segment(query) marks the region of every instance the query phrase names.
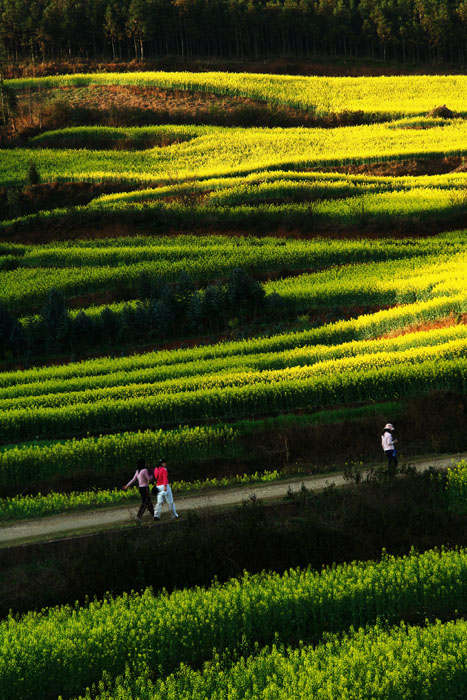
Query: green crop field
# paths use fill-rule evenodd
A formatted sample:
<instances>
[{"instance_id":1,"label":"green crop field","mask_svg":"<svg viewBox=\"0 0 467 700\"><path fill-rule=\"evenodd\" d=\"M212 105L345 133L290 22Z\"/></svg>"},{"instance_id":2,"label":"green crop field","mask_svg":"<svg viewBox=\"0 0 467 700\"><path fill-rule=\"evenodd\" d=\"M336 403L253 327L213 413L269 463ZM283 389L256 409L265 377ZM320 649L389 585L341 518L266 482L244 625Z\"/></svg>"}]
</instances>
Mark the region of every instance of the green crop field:
<instances>
[{"instance_id":1,"label":"green crop field","mask_svg":"<svg viewBox=\"0 0 467 700\"><path fill-rule=\"evenodd\" d=\"M82 91L101 86L175 89L184 93L240 96L321 114L362 111L366 124L329 128L281 128L166 125L140 127L77 126L43 131L1 152L0 178L5 206L0 228L0 300L5 317L0 380L1 433L0 478L7 489L18 489L25 466L41 480L71 470L89 448L88 469L106 472L105 441L137 441L142 452L153 459L167 438L178 460L242 454L242 420L258 426L271 415L292 424L325 409L352 411L357 404L396 402L402 411L405 399L435 390L464 392L465 241L466 205L464 77L323 78L223 73L155 73L74 75L10 80L6 85L19 96L43 93L59 96L61 87L73 87ZM89 189L88 201L60 203L72 183ZM452 117L426 116L441 101L451 106ZM200 448L184 450L181 443L200 429ZM40 198L53 185L59 192L52 206ZM381 337L415 330L401 341ZM171 343L201 347L160 350ZM152 447L144 447L146 431L155 436ZM58 456L64 451L73 456L70 462ZM103 359L85 359L96 354L111 355ZM27 185L31 163L36 171ZM15 370L15 356L24 366ZM104 193L92 189L105 183Z\"/></svg>"},{"instance_id":2,"label":"green crop field","mask_svg":"<svg viewBox=\"0 0 467 700\"><path fill-rule=\"evenodd\" d=\"M447 472L423 475L439 537L421 539L421 552L412 550L411 528L423 531L426 503L415 514L404 511L394 492L371 505L391 524L408 521L389 548L380 556L386 532L376 539L368 561L349 561L344 545L356 532L340 533L342 510L360 522L359 537L373 547L371 526L351 498L375 485L413 489L411 459L467 450L467 79L464 75L345 78L206 71L202 72L110 72L6 79L0 154L0 527L8 529L44 516L73 517L77 511L136 507L138 493L120 490L141 457L153 465L163 456L168 460L172 485L178 494L285 481L338 471L355 481L346 501L331 487L318 496L303 491L282 501L285 535L307 520L294 509L297 503L330 503L330 526L317 521L300 533L331 552L329 561L345 562L317 570L281 559L274 572L229 574L205 587L196 587L200 554L185 578L190 587L175 591L177 577L162 582L169 592L147 588L141 560L147 532L162 532L156 547L164 547L179 527L139 531L135 561L139 591L109 587L104 598L69 592L59 600L74 604L34 610L0 620L0 698L6 700L309 699L465 699L467 554L452 538L466 530L467 465L459 456ZM389 421L399 429L400 480L391 480L381 448L381 429ZM167 123L147 108L105 102L129 93L167 99ZM255 116L251 126L226 126L229 106L213 97L237 99L236 108ZM266 528L255 499L234 515ZM201 525L188 515L186 526L219 532L224 511ZM44 569L32 560L22 572L39 586ZM288 127L266 121L279 110L299 121ZM91 92L102 101L93 113L82 106ZM20 568L7 585L18 591L25 585ZM184 121L176 123L173 99L185 105ZM202 122L194 106L200 98L210 121ZM228 552L229 563L243 562L239 552ZM124 552L114 566L125 568Z\"/></svg>"},{"instance_id":3,"label":"green crop field","mask_svg":"<svg viewBox=\"0 0 467 700\"><path fill-rule=\"evenodd\" d=\"M281 576L277 574L248 575L207 589L197 588L156 596L151 591L93 602L86 606L65 606L30 614L19 620L11 618L0 623L0 645L3 660L0 682L5 700L37 694L44 698L78 696L95 697L85 689L104 675L110 687L101 698L161 697L231 697L232 688L241 698L249 687L250 697L267 697L261 686L271 684L271 672L275 671L274 693L292 676L297 684L294 698L322 684L323 666L334 670L325 697L332 697L346 680L346 668L353 662L353 697L375 697L376 687L381 684L381 698L385 689L384 676L396 677L400 688L444 688L438 698L461 697L465 686L465 621L424 627L373 628L378 622L399 623L402 611L412 607L423 610L427 616L439 616L465 610L466 550L448 552L432 551L402 558L386 557L380 562L357 562L320 571L292 569ZM341 633L350 627L364 627L355 635L326 638L314 650L304 644L321 641L324 633ZM241 648L248 657L232 664L223 653ZM207 662L202 674L189 667ZM285 648L291 639L296 640L299 648ZM383 671L378 675L379 659L384 657ZM151 668L160 677L153 686ZM151 625L141 626L142 619L151 619ZM214 648L220 656L210 661ZM164 679L181 664L180 670ZM157 611L163 606L163 618Z\"/></svg>"},{"instance_id":4,"label":"green crop field","mask_svg":"<svg viewBox=\"0 0 467 700\"><path fill-rule=\"evenodd\" d=\"M18 148L3 154L0 184L21 184L29 162L33 158L45 179L94 181L109 178L137 182L183 180L189 177L202 179L232 175L244 175L269 169L280 170L330 167L344 165L376 162L382 160L466 155L465 139L467 128L463 119L456 119L445 125L433 124L432 128L419 129L395 128L393 123L388 123L331 129L279 128L271 129L257 128L193 127L190 139L186 127L173 126L170 131L172 138L176 141L180 135L181 142L165 147L156 147L141 151L98 150L72 147L77 143L81 145L89 138L90 147L94 140L107 139L119 131L97 127L90 129L75 128L31 142L32 149ZM149 138L153 130L155 139L160 126L152 129L133 129L134 138ZM126 137L132 131L125 128L120 136ZM62 147L54 147L57 139ZM68 141L69 148L62 146Z\"/></svg>"}]
</instances>

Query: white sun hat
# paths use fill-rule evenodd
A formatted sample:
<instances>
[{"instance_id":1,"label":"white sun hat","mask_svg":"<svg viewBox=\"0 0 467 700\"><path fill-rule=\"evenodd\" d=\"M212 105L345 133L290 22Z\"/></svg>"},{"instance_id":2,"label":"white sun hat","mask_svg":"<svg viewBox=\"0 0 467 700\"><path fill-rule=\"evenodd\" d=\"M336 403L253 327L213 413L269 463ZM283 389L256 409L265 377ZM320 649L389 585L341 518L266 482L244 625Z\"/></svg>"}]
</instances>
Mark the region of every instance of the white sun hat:
<instances>
[{"instance_id":1,"label":"white sun hat","mask_svg":"<svg viewBox=\"0 0 467 700\"><path fill-rule=\"evenodd\" d=\"M387 423L384 427L385 431L386 429L390 430L394 430L394 426L390 423Z\"/></svg>"}]
</instances>

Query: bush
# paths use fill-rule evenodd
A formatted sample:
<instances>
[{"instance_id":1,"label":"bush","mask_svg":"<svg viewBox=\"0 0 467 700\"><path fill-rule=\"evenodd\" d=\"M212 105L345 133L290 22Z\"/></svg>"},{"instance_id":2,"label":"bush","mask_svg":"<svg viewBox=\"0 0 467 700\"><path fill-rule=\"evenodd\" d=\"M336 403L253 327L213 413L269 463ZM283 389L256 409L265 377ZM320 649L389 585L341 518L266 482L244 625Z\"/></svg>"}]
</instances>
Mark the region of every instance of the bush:
<instances>
[{"instance_id":1,"label":"bush","mask_svg":"<svg viewBox=\"0 0 467 700\"><path fill-rule=\"evenodd\" d=\"M29 166L28 172L27 175L27 183L30 185L37 185L39 184L41 180L39 172L35 163L31 162Z\"/></svg>"}]
</instances>

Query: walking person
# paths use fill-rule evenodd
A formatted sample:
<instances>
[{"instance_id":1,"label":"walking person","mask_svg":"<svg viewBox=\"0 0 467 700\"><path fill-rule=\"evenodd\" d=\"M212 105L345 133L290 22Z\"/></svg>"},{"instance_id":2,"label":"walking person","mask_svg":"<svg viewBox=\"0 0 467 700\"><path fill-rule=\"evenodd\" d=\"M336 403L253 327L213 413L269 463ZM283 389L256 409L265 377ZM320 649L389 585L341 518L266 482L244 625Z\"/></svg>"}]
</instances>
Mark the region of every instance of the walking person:
<instances>
[{"instance_id":1,"label":"walking person","mask_svg":"<svg viewBox=\"0 0 467 700\"><path fill-rule=\"evenodd\" d=\"M160 520L161 516L162 505L165 500L170 509L172 518L179 518L173 499L172 489L168 481L168 476L166 460L162 458L154 471L154 477L155 485L153 488L153 494L157 493L157 501L154 514L154 518L156 521Z\"/></svg>"},{"instance_id":2,"label":"walking person","mask_svg":"<svg viewBox=\"0 0 467 700\"><path fill-rule=\"evenodd\" d=\"M396 447L397 439L394 439L393 432L394 434L394 427L391 423L387 423L384 427L381 439L383 450L388 461L388 476L394 476L396 472L398 464Z\"/></svg>"},{"instance_id":3,"label":"walking person","mask_svg":"<svg viewBox=\"0 0 467 700\"><path fill-rule=\"evenodd\" d=\"M147 509L152 516L154 516L154 509L150 495L149 488L149 484L154 478L147 467L144 459L139 459L137 463L137 468L135 474L129 483L122 487L125 492L130 487L137 483L142 501L135 520L141 522L145 510Z\"/></svg>"}]
</instances>

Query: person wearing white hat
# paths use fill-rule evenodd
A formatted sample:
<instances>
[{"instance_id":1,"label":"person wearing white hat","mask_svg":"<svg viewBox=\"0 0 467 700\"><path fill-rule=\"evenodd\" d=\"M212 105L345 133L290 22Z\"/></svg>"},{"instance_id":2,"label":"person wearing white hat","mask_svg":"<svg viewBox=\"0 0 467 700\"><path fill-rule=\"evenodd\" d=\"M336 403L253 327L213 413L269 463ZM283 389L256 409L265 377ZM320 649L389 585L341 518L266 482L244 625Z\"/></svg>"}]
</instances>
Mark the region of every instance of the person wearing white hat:
<instances>
[{"instance_id":1,"label":"person wearing white hat","mask_svg":"<svg viewBox=\"0 0 467 700\"><path fill-rule=\"evenodd\" d=\"M388 475L394 475L396 471L398 464L396 447L397 439L393 438L394 427L391 423L387 423L384 427L381 439L383 450L388 461Z\"/></svg>"}]
</instances>

